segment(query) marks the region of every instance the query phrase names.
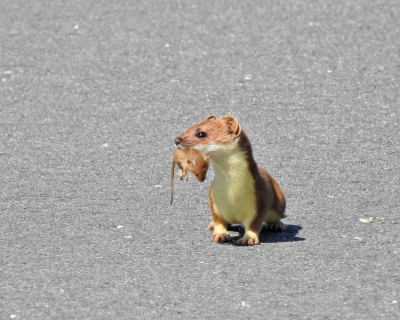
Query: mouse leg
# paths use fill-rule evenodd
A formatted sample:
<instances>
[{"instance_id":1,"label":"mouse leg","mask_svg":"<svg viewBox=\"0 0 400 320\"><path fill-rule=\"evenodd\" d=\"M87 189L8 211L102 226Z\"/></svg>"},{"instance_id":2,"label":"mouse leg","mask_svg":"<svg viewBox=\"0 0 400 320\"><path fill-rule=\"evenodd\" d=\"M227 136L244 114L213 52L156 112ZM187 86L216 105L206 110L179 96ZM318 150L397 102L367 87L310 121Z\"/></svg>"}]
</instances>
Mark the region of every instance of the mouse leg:
<instances>
[{"instance_id":1,"label":"mouse leg","mask_svg":"<svg viewBox=\"0 0 400 320\"><path fill-rule=\"evenodd\" d=\"M183 180L183 170L180 166L179 168L179 179L182 180Z\"/></svg>"},{"instance_id":2,"label":"mouse leg","mask_svg":"<svg viewBox=\"0 0 400 320\"><path fill-rule=\"evenodd\" d=\"M213 221L209 225L208 229L214 231L211 239L213 242L217 242L222 243L230 241L230 235L227 229L228 228L228 224L226 222L219 218L215 212L211 191L211 187L210 186L209 193L209 203Z\"/></svg>"}]
</instances>

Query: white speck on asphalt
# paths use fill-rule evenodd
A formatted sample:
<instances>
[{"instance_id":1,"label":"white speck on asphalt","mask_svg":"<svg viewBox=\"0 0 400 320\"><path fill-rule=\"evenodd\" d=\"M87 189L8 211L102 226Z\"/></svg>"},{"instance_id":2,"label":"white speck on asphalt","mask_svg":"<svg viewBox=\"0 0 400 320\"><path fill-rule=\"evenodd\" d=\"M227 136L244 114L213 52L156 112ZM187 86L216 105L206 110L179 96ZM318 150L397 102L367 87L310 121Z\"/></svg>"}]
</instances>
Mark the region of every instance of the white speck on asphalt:
<instances>
[{"instance_id":1,"label":"white speck on asphalt","mask_svg":"<svg viewBox=\"0 0 400 320\"><path fill-rule=\"evenodd\" d=\"M364 223L371 223L373 219L372 217L366 217L364 218L359 218L360 221Z\"/></svg>"},{"instance_id":2,"label":"white speck on asphalt","mask_svg":"<svg viewBox=\"0 0 400 320\"><path fill-rule=\"evenodd\" d=\"M115 228L120 229L125 227L121 225L119 225Z\"/></svg>"}]
</instances>

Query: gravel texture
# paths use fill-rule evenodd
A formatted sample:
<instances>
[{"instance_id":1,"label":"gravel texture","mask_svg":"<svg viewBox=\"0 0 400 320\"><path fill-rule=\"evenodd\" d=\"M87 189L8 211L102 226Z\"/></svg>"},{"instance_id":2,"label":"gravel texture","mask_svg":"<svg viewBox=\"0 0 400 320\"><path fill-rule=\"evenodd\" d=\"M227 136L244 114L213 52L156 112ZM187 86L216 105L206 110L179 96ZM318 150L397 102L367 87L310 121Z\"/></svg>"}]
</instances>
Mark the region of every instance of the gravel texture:
<instances>
[{"instance_id":1,"label":"gravel texture","mask_svg":"<svg viewBox=\"0 0 400 320\"><path fill-rule=\"evenodd\" d=\"M400 319L400 292L399 189L400 165L400 2L395 0L313 1L298 0L278 1L159 1L148 0L122 1L1 0L0 9L0 237L1 244L0 319L334 319ZM250 138L257 163L268 170L279 182L287 198L287 232L281 234L261 232L261 246L243 247L213 244L207 227L210 217L206 192L213 178L212 168L203 184L190 177L187 185L175 179L175 202L169 206L169 186L174 137L209 115L235 115ZM372 217L370 224L358 219ZM236 236L241 230L235 227L231 232Z\"/></svg>"}]
</instances>

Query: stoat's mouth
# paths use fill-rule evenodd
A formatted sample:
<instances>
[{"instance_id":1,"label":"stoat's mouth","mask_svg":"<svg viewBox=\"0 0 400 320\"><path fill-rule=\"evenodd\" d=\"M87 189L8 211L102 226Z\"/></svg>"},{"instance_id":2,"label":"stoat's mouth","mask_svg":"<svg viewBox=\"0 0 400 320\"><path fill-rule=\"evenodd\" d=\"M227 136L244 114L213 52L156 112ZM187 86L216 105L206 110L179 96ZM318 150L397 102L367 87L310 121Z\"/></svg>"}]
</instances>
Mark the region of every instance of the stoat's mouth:
<instances>
[{"instance_id":1,"label":"stoat's mouth","mask_svg":"<svg viewBox=\"0 0 400 320\"><path fill-rule=\"evenodd\" d=\"M191 146L185 145L181 143L182 144L177 144L179 145L175 144L175 146L176 148L182 150L189 150L194 149L193 146Z\"/></svg>"}]
</instances>

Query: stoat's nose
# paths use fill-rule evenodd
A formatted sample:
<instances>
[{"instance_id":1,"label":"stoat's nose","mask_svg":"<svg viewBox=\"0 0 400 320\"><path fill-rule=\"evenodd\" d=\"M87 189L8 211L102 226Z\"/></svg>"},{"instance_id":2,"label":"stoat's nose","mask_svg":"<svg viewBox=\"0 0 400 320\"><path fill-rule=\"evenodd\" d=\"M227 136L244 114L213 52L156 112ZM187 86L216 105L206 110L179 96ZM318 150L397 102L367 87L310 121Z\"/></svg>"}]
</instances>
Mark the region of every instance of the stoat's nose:
<instances>
[{"instance_id":1,"label":"stoat's nose","mask_svg":"<svg viewBox=\"0 0 400 320\"><path fill-rule=\"evenodd\" d=\"M182 139L183 138L178 137L177 136L174 140L175 145L178 146L180 143L181 145Z\"/></svg>"}]
</instances>

